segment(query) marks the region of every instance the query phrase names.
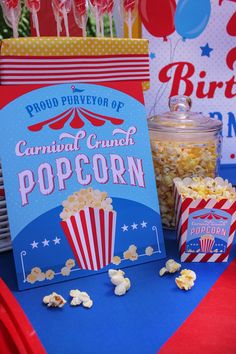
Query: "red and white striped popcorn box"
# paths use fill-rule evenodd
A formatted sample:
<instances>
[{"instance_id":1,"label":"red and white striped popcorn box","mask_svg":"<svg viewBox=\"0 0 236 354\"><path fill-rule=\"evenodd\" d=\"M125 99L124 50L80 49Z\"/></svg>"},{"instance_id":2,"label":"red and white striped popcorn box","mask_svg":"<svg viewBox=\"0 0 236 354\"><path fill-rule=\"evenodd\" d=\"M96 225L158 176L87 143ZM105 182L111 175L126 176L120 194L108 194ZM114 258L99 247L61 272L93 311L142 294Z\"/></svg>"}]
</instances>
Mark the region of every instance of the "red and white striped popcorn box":
<instances>
[{"instance_id":1,"label":"red and white striped popcorn box","mask_svg":"<svg viewBox=\"0 0 236 354\"><path fill-rule=\"evenodd\" d=\"M180 258L182 262L227 262L232 245L236 228L236 200L232 201L225 199L218 200L211 198L206 200L201 198L195 199L190 197L184 198L180 195L175 184L174 187L175 211L177 230L177 239Z\"/></svg>"},{"instance_id":2,"label":"red and white striped popcorn box","mask_svg":"<svg viewBox=\"0 0 236 354\"><path fill-rule=\"evenodd\" d=\"M78 264L81 269L92 270L98 270L110 264L113 257L115 241L116 217L116 211L110 211L97 208L86 207L79 211L74 215L67 219L62 221L61 224Z\"/></svg>"}]
</instances>

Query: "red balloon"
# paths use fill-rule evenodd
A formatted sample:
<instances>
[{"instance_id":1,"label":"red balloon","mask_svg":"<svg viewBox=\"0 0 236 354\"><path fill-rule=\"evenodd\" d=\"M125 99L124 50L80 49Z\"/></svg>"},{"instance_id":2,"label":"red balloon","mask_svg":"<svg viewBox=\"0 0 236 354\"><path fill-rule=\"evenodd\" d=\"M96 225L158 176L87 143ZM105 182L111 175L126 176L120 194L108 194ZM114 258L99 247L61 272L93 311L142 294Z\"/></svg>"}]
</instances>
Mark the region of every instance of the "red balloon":
<instances>
[{"instance_id":1,"label":"red balloon","mask_svg":"<svg viewBox=\"0 0 236 354\"><path fill-rule=\"evenodd\" d=\"M165 42L167 41L167 37L175 31L174 18L175 13L176 9L176 0L139 0L139 12L142 22L145 27L149 32L151 34L156 37L163 37Z\"/></svg>"},{"instance_id":2,"label":"red balloon","mask_svg":"<svg viewBox=\"0 0 236 354\"><path fill-rule=\"evenodd\" d=\"M226 29L228 34L232 36L236 36L236 10L230 19L227 25Z\"/></svg>"}]
</instances>

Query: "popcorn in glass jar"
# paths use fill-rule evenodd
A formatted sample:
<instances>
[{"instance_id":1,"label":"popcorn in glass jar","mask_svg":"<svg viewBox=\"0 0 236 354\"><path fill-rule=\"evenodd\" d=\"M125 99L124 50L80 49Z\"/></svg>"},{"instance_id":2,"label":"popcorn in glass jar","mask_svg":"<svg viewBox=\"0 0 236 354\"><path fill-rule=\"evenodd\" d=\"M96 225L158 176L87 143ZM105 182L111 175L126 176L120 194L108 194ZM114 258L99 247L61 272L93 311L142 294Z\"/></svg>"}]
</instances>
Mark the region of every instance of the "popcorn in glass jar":
<instances>
[{"instance_id":1,"label":"popcorn in glass jar","mask_svg":"<svg viewBox=\"0 0 236 354\"><path fill-rule=\"evenodd\" d=\"M195 177L200 176L213 178L217 176L220 159L222 122L190 111L191 105L191 99L185 96L175 96L170 98L169 105L171 111L158 116L155 116L149 119L149 129L152 153L161 214L163 226L169 228L175 228L173 186L173 179L176 177Z\"/></svg>"}]
</instances>

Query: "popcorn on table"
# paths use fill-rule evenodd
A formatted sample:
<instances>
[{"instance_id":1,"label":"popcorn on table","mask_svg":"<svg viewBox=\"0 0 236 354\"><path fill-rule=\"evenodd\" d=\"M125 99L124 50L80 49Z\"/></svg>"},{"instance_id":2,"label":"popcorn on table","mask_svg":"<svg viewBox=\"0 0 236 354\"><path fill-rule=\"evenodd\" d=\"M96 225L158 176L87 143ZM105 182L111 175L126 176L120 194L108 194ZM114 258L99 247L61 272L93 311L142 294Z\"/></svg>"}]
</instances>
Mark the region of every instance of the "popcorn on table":
<instances>
[{"instance_id":1,"label":"popcorn on table","mask_svg":"<svg viewBox=\"0 0 236 354\"><path fill-rule=\"evenodd\" d=\"M227 181L229 180L224 180L220 177L213 178L205 177L207 178L199 177L192 178L185 178L182 180L179 178L174 178L174 182L179 194L181 195L183 199L189 197L193 199L200 199L198 198L206 199L210 199L210 198L218 200L227 199L231 201L236 200L236 191L232 184Z\"/></svg>"},{"instance_id":2,"label":"popcorn on table","mask_svg":"<svg viewBox=\"0 0 236 354\"><path fill-rule=\"evenodd\" d=\"M175 177L204 176L214 177L218 158L219 156L217 142L209 141L200 142L200 144L188 142L158 141L152 140L151 142L152 154L156 179L156 183L158 190L158 194L163 225L167 227L175 227L173 187L173 180Z\"/></svg>"},{"instance_id":3,"label":"popcorn on table","mask_svg":"<svg viewBox=\"0 0 236 354\"><path fill-rule=\"evenodd\" d=\"M175 260L171 259L170 259L166 262L165 267L161 268L159 272L159 275L162 276L166 273L174 273L179 271L181 267L181 264L177 263Z\"/></svg>"},{"instance_id":4,"label":"popcorn on table","mask_svg":"<svg viewBox=\"0 0 236 354\"><path fill-rule=\"evenodd\" d=\"M112 210L113 208L112 203L112 199L108 197L107 192L102 192L98 189L94 190L91 186L90 188L80 190L75 192L66 199L68 200L63 201L62 205L64 206L63 210L60 214L61 219L65 220L69 218L77 213L86 207L90 207L97 208L105 210Z\"/></svg>"},{"instance_id":5,"label":"popcorn on table","mask_svg":"<svg viewBox=\"0 0 236 354\"><path fill-rule=\"evenodd\" d=\"M43 299L43 303L47 305L49 307L57 307L62 308L65 304L67 301L60 295L55 292L54 292L49 295L44 297Z\"/></svg>"},{"instance_id":6,"label":"popcorn on table","mask_svg":"<svg viewBox=\"0 0 236 354\"><path fill-rule=\"evenodd\" d=\"M75 289L77 290L72 290L70 291L70 295L72 298L72 299L70 304L73 306L79 306L81 303L84 308L90 308L93 306L93 302L88 294L89 293L83 292L79 291L81 290Z\"/></svg>"},{"instance_id":7,"label":"popcorn on table","mask_svg":"<svg viewBox=\"0 0 236 354\"><path fill-rule=\"evenodd\" d=\"M181 289L186 290L186 291L191 289L194 285L194 281L196 280L196 274L194 271L186 269L185 269L181 271L180 276L175 279L176 285Z\"/></svg>"},{"instance_id":8,"label":"popcorn on table","mask_svg":"<svg viewBox=\"0 0 236 354\"><path fill-rule=\"evenodd\" d=\"M114 294L118 296L124 295L130 288L131 287L131 283L129 279L124 277L125 273L121 270L117 270L111 269L108 272L108 274L112 283L113 284L115 285Z\"/></svg>"}]
</instances>

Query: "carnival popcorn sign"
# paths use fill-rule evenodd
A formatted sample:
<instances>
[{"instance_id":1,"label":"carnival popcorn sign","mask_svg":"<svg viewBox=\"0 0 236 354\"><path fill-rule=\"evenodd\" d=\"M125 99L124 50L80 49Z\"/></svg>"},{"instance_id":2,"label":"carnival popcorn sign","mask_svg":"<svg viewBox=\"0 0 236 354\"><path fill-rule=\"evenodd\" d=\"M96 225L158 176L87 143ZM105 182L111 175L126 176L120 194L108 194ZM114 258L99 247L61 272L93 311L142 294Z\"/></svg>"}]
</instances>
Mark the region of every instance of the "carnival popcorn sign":
<instances>
[{"instance_id":1,"label":"carnival popcorn sign","mask_svg":"<svg viewBox=\"0 0 236 354\"><path fill-rule=\"evenodd\" d=\"M64 84L42 87L26 86L24 95L18 87L4 88L6 97L11 97L14 91L14 100L7 99L1 111L1 129L8 143L1 142L1 154L7 203L17 276L20 289L27 288L87 275L106 270L110 267L124 267L157 259L165 256L158 204L144 106L142 102L141 84L133 83L126 83L126 93L121 92L123 85L118 83L112 87L88 84Z\"/></svg>"},{"instance_id":2,"label":"carnival popcorn sign","mask_svg":"<svg viewBox=\"0 0 236 354\"><path fill-rule=\"evenodd\" d=\"M141 0L139 4L139 11L143 26L143 38L148 38L150 42L150 57L151 87L145 94L145 100L149 117L158 113L168 110L168 97L176 95L182 95L191 96L195 110L223 121L223 146L222 163L235 165L236 161L236 113L235 109L236 87L235 73L236 69L236 0L228 0ZM235 173L232 172L232 179Z\"/></svg>"}]
</instances>

